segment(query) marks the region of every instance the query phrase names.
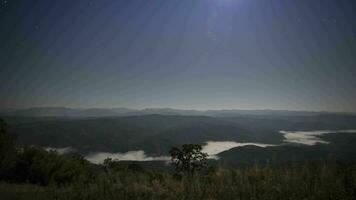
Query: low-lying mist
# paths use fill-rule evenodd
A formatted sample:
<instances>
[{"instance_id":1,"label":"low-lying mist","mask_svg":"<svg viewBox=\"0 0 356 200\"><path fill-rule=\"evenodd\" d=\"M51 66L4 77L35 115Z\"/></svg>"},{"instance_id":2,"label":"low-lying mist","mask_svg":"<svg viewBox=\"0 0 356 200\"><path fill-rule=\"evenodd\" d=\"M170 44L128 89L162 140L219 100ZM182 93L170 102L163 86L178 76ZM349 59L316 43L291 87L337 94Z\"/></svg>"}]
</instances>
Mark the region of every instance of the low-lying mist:
<instances>
[{"instance_id":1,"label":"low-lying mist","mask_svg":"<svg viewBox=\"0 0 356 200\"><path fill-rule=\"evenodd\" d=\"M126 161L166 161L170 160L170 157L166 156L151 157L146 155L144 151L140 150L138 151L131 151L124 153L113 153L99 152L90 154L85 157L88 160L93 163L98 164L103 163L103 161L107 158L111 158L115 160Z\"/></svg>"},{"instance_id":2,"label":"low-lying mist","mask_svg":"<svg viewBox=\"0 0 356 200\"><path fill-rule=\"evenodd\" d=\"M62 154L66 154L74 152L76 152L76 149L75 149L71 147L56 148L52 147L45 147L45 150L50 151L55 151L59 154L61 155Z\"/></svg>"},{"instance_id":3,"label":"low-lying mist","mask_svg":"<svg viewBox=\"0 0 356 200\"><path fill-rule=\"evenodd\" d=\"M95 152L85 156L86 159L91 162L97 164L101 164L107 158L111 158L115 160L126 161L169 161L171 157L167 156L149 156L142 150L138 150L136 151L131 151L123 153L97 152ZM283 135L285 139L283 141L287 143L293 143L312 146L319 143L326 144L330 144L319 137L325 134L336 133L356 133L356 130L317 130L315 131L279 131L279 133ZM269 147L278 146L274 144L250 143L242 143L234 141L207 141L202 148L202 152L207 153L209 159L219 159L218 154L236 147L255 146L265 148ZM56 151L60 154L64 154L73 152L77 151L73 148L69 147L59 148L55 148L47 147L46 150L51 151L49 150Z\"/></svg>"},{"instance_id":4,"label":"low-lying mist","mask_svg":"<svg viewBox=\"0 0 356 200\"><path fill-rule=\"evenodd\" d=\"M284 141L290 143L294 143L306 145L316 145L317 143L328 144L330 143L318 137L326 134L335 133L356 133L356 130L318 130L316 131L280 131L281 135L282 133L284 137Z\"/></svg>"},{"instance_id":5,"label":"low-lying mist","mask_svg":"<svg viewBox=\"0 0 356 200\"><path fill-rule=\"evenodd\" d=\"M263 147L276 146L271 144L252 143L242 143L231 141L208 141L203 147L202 151L205 153L207 153L211 159L218 159L217 154L229 150L233 148L247 146L254 146Z\"/></svg>"}]
</instances>

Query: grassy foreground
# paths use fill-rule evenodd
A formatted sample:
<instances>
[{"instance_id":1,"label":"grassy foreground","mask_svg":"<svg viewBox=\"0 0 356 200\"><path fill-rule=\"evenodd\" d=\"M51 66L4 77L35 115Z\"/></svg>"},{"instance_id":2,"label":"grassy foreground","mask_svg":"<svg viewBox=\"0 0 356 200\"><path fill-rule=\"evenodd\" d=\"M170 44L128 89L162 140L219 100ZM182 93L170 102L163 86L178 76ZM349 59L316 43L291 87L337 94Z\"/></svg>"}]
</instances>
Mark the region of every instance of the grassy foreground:
<instances>
[{"instance_id":1,"label":"grassy foreground","mask_svg":"<svg viewBox=\"0 0 356 200\"><path fill-rule=\"evenodd\" d=\"M2 200L11 199L44 199L48 200L53 199L79 199L96 200L105 199L109 200L114 199L202 199L269 199L273 200L278 199L351 199L356 199L356 165L320 164L305 164L299 165L279 167L265 166L254 166L238 169L223 169L219 168L207 175L197 175L193 177L186 177L181 180L176 180L171 174L163 172L144 172L122 171L106 172L97 177L94 182L79 181L63 186L57 186L53 185L45 186L39 186L27 184L18 184L0 183L0 195Z\"/></svg>"}]
</instances>

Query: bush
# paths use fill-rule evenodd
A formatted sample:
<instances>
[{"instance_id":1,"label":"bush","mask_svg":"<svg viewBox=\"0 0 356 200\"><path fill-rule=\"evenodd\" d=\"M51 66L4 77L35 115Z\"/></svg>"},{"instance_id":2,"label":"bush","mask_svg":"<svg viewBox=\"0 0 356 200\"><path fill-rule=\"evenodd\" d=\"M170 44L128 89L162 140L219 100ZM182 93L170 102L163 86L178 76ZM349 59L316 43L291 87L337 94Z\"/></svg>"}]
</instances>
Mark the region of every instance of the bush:
<instances>
[{"instance_id":1,"label":"bush","mask_svg":"<svg viewBox=\"0 0 356 200\"><path fill-rule=\"evenodd\" d=\"M76 155L59 155L55 152L52 151L50 152L38 147L27 147L19 151L15 161L15 165L9 173L6 180L19 183L24 182L28 182L34 184L46 185L53 184L62 185L70 183L80 179L84 179L88 180L93 179L94 173L92 168L89 162L85 160L82 156Z\"/></svg>"}]
</instances>

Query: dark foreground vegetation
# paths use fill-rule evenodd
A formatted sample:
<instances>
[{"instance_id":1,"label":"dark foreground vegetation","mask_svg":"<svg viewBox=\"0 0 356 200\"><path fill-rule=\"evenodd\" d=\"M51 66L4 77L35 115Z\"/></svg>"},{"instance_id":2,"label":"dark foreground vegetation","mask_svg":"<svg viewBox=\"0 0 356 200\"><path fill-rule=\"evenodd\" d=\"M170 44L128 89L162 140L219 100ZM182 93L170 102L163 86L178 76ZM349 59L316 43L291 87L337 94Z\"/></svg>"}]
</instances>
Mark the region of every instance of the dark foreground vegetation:
<instances>
[{"instance_id":1,"label":"dark foreground vegetation","mask_svg":"<svg viewBox=\"0 0 356 200\"><path fill-rule=\"evenodd\" d=\"M59 155L55 152L50 152L38 147L23 147L15 146L13 137L6 132L6 124L0 120L0 199L77 199L99 200L104 199L245 199L349 199L355 199L356 193L356 164L345 164L324 161L299 164L295 163L284 165L253 165L231 169L216 167L204 167L204 170L191 170L191 163L185 161L176 163L176 169L181 169L173 173L166 171L156 171L145 169L136 163L126 162L120 162L108 159L101 165L93 165L77 154ZM175 149L171 152L176 158L185 157L181 152L199 152L200 146L186 146L186 148ZM207 156L198 154L197 160L203 158ZM197 169L201 168L198 162L198 165Z\"/></svg>"},{"instance_id":2,"label":"dark foreground vegetation","mask_svg":"<svg viewBox=\"0 0 356 200\"><path fill-rule=\"evenodd\" d=\"M299 199L354 199L356 194L356 166L344 166L332 164L312 164L308 165L283 167L278 168L266 166L261 167L257 166L253 166L242 169L218 169L205 175L201 174L190 177L185 177L181 180L174 179L171 174L163 172L133 171L128 169L100 172L96 176L89 179L82 177L73 182L62 185L58 185L55 181L45 186L36 185L27 183L0 183L0 189L1 199L99 199Z\"/></svg>"}]
</instances>

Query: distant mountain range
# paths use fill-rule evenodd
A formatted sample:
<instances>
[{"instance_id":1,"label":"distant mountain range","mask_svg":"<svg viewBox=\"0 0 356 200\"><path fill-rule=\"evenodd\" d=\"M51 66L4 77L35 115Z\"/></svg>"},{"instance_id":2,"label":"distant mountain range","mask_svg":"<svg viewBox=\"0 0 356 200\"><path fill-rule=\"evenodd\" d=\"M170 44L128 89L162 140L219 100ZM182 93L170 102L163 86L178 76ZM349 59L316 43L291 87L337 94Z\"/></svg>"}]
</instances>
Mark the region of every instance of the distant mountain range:
<instances>
[{"instance_id":1,"label":"distant mountain range","mask_svg":"<svg viewBox=\"0 0 356 200\"><path fill-rule=\"evenodd\" d=\"M323 114L345 114L356 115L356 113L338 113L324 112L302 111L276 110L208 110L204 111L196 110L186 110L167 108L152 108L144 109L114 108L94 108L84 109L78 108L56 107L33 107L35 108L21 109L12 109L0 110L0 116L16 116L39 117L98 117L121 116L131 116L150 115L154 114L167 115L174 115L197 116L225 117L231 117L245 115L253 115L260 116L258 115L266 116L264 115L273 116L311 116Z\"/></svg>"}]
</instances>

